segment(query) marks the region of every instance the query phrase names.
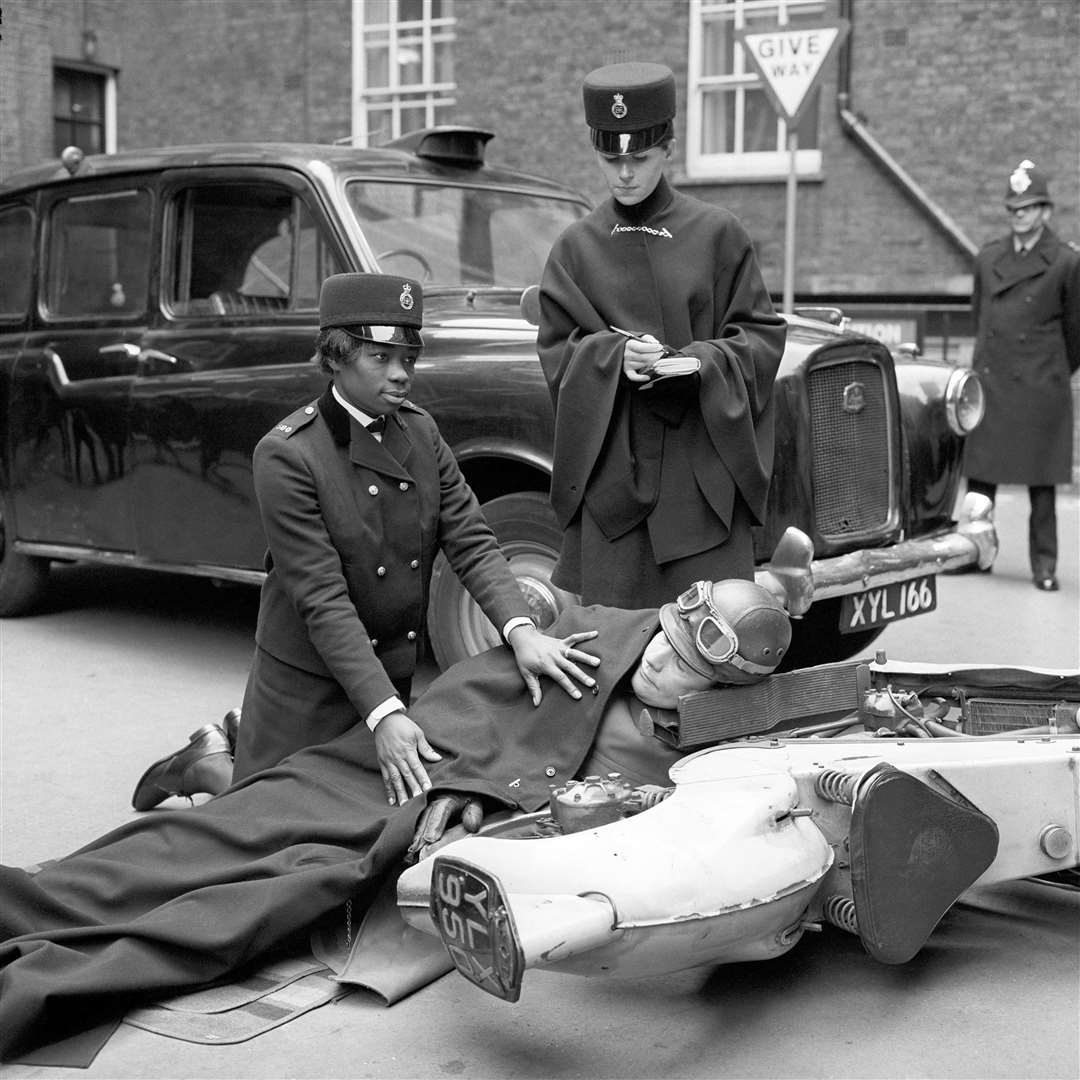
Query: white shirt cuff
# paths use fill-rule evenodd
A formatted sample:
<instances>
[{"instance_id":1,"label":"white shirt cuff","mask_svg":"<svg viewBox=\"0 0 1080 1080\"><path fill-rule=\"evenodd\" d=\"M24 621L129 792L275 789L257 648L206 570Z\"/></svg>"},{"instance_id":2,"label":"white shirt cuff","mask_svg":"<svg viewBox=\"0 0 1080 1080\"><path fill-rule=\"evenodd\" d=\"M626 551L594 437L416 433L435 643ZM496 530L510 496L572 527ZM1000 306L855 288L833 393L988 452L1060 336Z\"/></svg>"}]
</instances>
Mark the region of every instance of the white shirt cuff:
<instances>
[{"instance_id":1,"label":"white shirt cuff","mask_svg":"<svg viewBox=\"0 0 1080 1080\"><path fill-rule=\"evenodd\" d=\"M382 719L395 712L406 712L405 707L399 698L395 696L375 707L365 719L366 726L373 732Z\"/></svg>"},{"instance_id":2,"label":"white shirt cuff","mask_svg":"<svg viewBox=\"0 0 1080 1080\"><path fill-rule=\"evenodd\" d=\"M530 617L518 616L507 621L502 630L502 634L503 640L509 644L509 634L512 629L522 625L529 625L535 627L535 623Z\"/></svg>"}]
</instances>

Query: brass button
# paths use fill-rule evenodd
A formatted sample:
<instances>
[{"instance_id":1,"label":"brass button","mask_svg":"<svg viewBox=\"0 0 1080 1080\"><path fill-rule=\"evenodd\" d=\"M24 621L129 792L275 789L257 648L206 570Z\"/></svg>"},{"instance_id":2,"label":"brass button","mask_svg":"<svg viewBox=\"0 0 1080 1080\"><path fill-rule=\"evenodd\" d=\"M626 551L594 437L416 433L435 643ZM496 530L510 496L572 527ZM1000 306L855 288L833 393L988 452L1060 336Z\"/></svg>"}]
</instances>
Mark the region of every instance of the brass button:
<instances>
[{"instance_id":1,"label":"brass button","mask_svg":"<svg viewBox=\"0 0 1080 1080\"><path fill-rule=\"evenodd\" d=\"M371 640L371 644L373 648L377 647L378 645L378 639L372 638Z\"/></svg>"},{"instance_id":2,"label":"brass button","mask_svg":"<svg viewBox=\"0 0 1080 1080\"><path fill-rule=\"evenodd\" d=\"M416 631L409 631L406 636L409 641L415 641L417 637Z\"/></svg>"},{"instance_id":3,"label":"brass button","mask_svg":"<svg viewBox=\"0 0 1080 1080\"><path fill-rule=\"evenodd\" d=\"M409 490L409 483L402 481L399 485L400 490L404 492Z\"/></svg>"},{"instance_id":4,"label":"brass button","mask_svg":"<svg viewBox=\"0 0 1080 1080\"><path fill-rule=\"evenodd\" d=\"M307 415L312 415L315 411L314 407L309 405L304 410Z\"/></svg>"},{"instance_id":5,"label":"brass button","mask_svg":"<svg viewBox=\"0 0 1080 1080\"><path fill-rule=\"evenodd\" d=\"M380 565L377 569L376 572L378 576L382 577L386 575L387 571L385 567Z\"/></svg>"},{"instance_id":6,"label":"brass button","mask_svg":"<svg viewBox=\"0 0 1080 1080\"><path fill-rule=\"evenodd\" d=\"M410 563L410 567L415 570L419 568L419 560L413 559Z\"/></svg>"},{"instance_id":7,"label":"brass button","mask_svg":"<svg viewBox=\"0 0 1080 1080\"><path fill-rule=\"evenodd\" d=\"M545 775L550 778L555 776L557 771L554 766L549 766L545 768Z\"/></svg>"},{"instance_id":8,"label":"brass button","mask_svg":"<svg viewBox=\"0 0 1080 1080\"><path fill-rule=\"evenodd\" d=\"M373 496L377 495L379 490L377 485L373 484L368 487L369 494Z\"/></svg>"}]
</instances>

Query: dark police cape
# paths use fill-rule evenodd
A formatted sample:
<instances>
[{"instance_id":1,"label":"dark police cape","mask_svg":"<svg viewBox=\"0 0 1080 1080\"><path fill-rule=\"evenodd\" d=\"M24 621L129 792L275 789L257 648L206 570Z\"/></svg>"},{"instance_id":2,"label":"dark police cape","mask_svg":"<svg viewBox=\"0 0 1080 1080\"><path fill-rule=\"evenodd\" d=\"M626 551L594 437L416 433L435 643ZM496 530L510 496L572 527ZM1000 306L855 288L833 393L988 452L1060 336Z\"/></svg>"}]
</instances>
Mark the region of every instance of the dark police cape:
<instances>
[{"instance_id":1,"label":"dark police cape","mask_svg":"<svg viewBox=\"0 0 1080 1080\"><path fill-rule=\"evenodd\" d=\"M331 742L305 749L196 808L146 814L35 873L0 866L0 1059L94 1025L139 1003L222 979L297 937L350 900L360 913L401 866L425 799L416 797L397 809L387 805L371 734L363 723ZM584 762L616 686L633 667L658 626L657 612L592 607L569 609L548 632L557 637L592 628L601 634L586 647L604 660L595 673L598 690L574 701L549 682L539 708L532 707L509 648L498 648L457 665L439 677L409 711L444 757L428 768L435 789L475 792L511 808L533 811L547 804L551 787L571 779Z\"/></svg>"}]
</instances>

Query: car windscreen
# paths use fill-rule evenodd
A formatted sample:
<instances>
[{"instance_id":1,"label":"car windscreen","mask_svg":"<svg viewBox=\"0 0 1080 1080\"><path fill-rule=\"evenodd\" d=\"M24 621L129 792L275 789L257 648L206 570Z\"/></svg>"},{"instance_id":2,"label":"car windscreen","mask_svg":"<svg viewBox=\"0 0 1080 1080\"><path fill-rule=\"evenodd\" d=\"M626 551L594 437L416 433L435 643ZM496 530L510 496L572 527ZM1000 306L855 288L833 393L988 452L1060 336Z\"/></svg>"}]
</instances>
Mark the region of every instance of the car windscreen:
<instances>
[{"instance_id":1,"label":"car windscreen","mask_svg":"<svg viewBox=\"0 0 1080 1080\"><path fill-rule=\"evenodd\" d=\"M588 212L586 207L575 202L534 194L492 188L357 180L346 185L349 203L383 271L413 277L433 286L479 286L524 287L539 282L550 247L565 227Z\"/></svg>"}]
</instances>

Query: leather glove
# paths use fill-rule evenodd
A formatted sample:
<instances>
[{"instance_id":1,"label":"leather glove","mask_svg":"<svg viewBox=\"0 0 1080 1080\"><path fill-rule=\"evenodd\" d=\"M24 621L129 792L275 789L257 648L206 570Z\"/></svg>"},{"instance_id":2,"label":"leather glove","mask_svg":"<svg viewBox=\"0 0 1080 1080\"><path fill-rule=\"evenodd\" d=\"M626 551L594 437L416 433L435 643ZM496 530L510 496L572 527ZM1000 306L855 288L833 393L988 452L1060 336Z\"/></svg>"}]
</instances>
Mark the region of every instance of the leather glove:
<instances>
[{"instance_id":1,"label":"leather glove","mask_svg":"<svg viewBox=\"0 0 1080 1080\"><path fill-rule=\"evenodd\" d=\"M447 793L437 795L431 800L419 818L412 842L406 856L406 862L415 862L425 847L439 841L458 815L467 832L476 833L483 823L484 812L482 803L477 799L464 794Z\"/></svg>"}]
</instances>

